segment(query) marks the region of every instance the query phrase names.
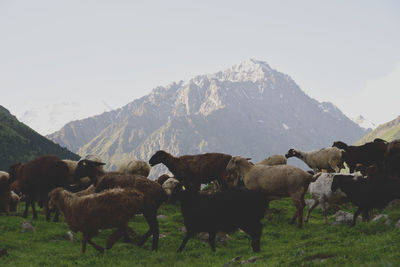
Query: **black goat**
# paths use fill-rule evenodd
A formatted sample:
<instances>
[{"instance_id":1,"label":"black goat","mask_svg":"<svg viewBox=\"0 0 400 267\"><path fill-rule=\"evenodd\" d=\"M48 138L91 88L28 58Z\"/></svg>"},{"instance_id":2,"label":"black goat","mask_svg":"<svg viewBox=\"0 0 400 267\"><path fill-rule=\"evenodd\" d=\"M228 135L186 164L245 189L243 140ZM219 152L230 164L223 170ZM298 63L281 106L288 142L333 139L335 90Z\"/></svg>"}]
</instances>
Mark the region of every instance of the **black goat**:
<instances>
[{"instance_id":1,"label":"black goat","mask_svg":"<svg viewBox=\"0 0 400 267\"><path fill-rule=\"evenodd\" d=\"M335 175L331 186L331 190L334 191L341 189L352 203L356 205L358 208L354 214L353 219L352 226L355 226L357 217L361 213L364 219L369 219L368 211L373 208L384 209L390 201L400 198L400 179L380 173L374 173L376 174L370 175L366 178L361 178L354 180L352 175Z\"/></svg>"},{"instance_id":2,"label":"black goat","mask_svg":"<svg viewBox=\"0 0 400 267\"><path fill-rule=\"evenodd\" d=\"M267 195L263 192L245 189L237 189L211 194L202 194L180 183L175 188L171 196L171 200L177 199L181 200L181 208L187 232L177 252L181 252L189 239L199 232L209 232L209 241L212 251L215 251L215 239L217 232L232 232L240 228L252 237L252 247L255 252L260 251L260 239L263 226L260 221L263 217L268 203Z\"/></svg>"},{"instance_id":3,"label":"black goat","mask_svg":"<svg viewBox=\"0 0 400 267\"><path fill-rule=\"evenodd\" d=\"M381 171L383 168L383 164L384 156L387 146L387 142L381 139L377 138L372 142L369 142L359 146L348 146L345 142L337 141L333 143L332 147L337 147L337 148L345 150L346 153L343 155L344 159L350 170L350 173L354 172L357 164L362 164L365 166L369 166L375 164Z\"/></svg>"}]
</instances>

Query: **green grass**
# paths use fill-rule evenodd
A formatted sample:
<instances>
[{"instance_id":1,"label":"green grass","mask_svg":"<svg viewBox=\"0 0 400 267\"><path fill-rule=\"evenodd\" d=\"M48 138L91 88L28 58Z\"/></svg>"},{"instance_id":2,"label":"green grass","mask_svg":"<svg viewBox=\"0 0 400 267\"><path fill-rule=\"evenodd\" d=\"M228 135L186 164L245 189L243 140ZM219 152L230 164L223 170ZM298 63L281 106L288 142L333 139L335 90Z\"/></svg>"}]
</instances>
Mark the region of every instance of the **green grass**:
<instances>
[{"instance_id":1,"label":"green grass","mask_svg":"<svg viewBox=\"0 0 400 267\"><path fill-rule=\"evenodd\" d=\"M271 208L276 211L270 221L262 220L264 227L261 242L261 252L255 254L251 249L249 237L245 233L237 232L230 235L233 240L227 240L225 244L217 243L216 252L212 252L207 242L194 238L189 241L181 254L175 253L184 235L180 230L184 224L178 205L163 204L158 213L166 215L167 219L159 219L160 233L167 236L159 240L159 252L152 252L150 239L142 248L130 243L117 242L112 249L100 254L88 244L86 254L81 254L81 233L74 234L75 241L70 242L65 234L69 230L64 223L49 223L45 221L43 214L39 214L39 218L33 221L35 232L21 233L21 226L24 219L18 214L7 216L0 216L0 248L7 248L8 256L0 257L0 266L160 266L222 266L228 261L237 256L242 256L241 261L254 256L258 258L256 262L248 265L255 266L330 266L398 266L400 262L400 230L394 226L400 216L400 209L385 210L384 213L389 214L392 224L388 226L381 222L358 222L356 227L352 228L346 225L340 225L336 226L324 225L322 215L319 210L314 210L308 223L301 229L288 223L294 209L289 199L284 199L271 202ZM137 216L129 223L140 236L148 229L143 216ZM112 230L103 230L93 241L105 247L105 240ZM334 221L334 216L330 215L330 222ZM31 217L27 218L32 221Z\"/></svg>"}]
</instances>

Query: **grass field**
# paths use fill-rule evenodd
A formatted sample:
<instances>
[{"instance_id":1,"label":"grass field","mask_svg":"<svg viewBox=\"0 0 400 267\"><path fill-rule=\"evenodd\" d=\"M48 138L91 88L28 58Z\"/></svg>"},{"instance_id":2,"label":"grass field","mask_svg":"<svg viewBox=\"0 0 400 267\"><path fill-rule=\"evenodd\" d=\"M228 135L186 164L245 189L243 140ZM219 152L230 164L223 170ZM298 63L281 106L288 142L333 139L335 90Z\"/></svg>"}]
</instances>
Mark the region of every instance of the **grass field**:
<instances>
[{"instance_id":1,"label":"grass field","mask_svg":"<svg viewBox=\"0 0 400 267\"><path fill-rule=\"evenodd\" d=\"M181 254L175 253L184 235L181 231L183 221L178 203L174 205L164 203L158 214L167 215L165 219L159 219L160 233L166 237L160 239L158 253L150 250L151 243L149 239L142 248L130 243L117 242L112 249L100 254L88 244L86 254L81 254L81 233L74 234L74 241L69 241L66 234L69 230L64 223L45 222L44 215L40 214L38 219L33 221L35 232L21 232L21 226L24 220L18 213L11 216L0 216L0 248L6 248L9 255L0 257L0 266L158 266L222 266L231 259L241 255L241 261L253 257L257 257L256 261L247 265L256 266L400 266L400 229L394 226L400 217L400 208L382 211L391 218L391 225L387 226L382 222L358 222L356 227L352 228L346 225L324 225L321 212L316 209L311 215L310 222L304 225L304 229L299 229L294 225L287 224L294 210L289 198L271 202L271 206L275 211L272 220L268 221L264 218L262 222L264 226L261 242L261 252L253 253L250 244L250 238L244 233L238 232L230 234L232 240L227 240L225 244L217 243L216 252L212 253L208 243L197 238L191 239ZM143 216L137 216L129 223L140 236L148 229ZM92 240L105 247L105 240L112 230L105 230ZM334 216L330 215L330 222L334 221ZM20 211L25 206L21 204ZM32 221L31 216L27 219Z\"/></svg>"}]
</instances>

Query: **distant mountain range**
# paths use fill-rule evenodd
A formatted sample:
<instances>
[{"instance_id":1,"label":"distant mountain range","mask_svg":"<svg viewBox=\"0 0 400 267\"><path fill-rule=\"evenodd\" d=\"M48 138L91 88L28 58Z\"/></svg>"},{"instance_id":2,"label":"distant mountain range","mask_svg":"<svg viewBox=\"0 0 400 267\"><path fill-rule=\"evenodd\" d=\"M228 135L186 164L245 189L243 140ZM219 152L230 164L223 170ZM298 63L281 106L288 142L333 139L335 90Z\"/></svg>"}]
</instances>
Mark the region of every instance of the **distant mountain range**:
<instances>
[{"instance_id":1,"label":"distant mountain range","mask_svg":"<svg viewBox=\"0 0 400 267\"><path fill-rule=\"evenodd\" d=\"M397 117L397 118L389 122L380 125L375 129L366 135L355 143L356 145L360 145L374 140L375 138L379 138L383 139L387 141L391 141L395 139L400 139L400 116Z\"/></svg>"},{"instance_id":2,"label":"distant mountain range","mask_svg":"<svg viewBox=\"0 0 400 267\"><path fill-rule=\"evenodd\" d=\"M97 154L108 163L108 168L115 168L120 160L131 157L147 160L160 148L174 155L194 154L209 152L220 152L251 157L256 161L274 153L285 154L289 148L294 147L304 150L317 149L332 145L333 141L341 140L347 143L352 143L364 136L368 131L360 127L341 112L336 106L329 102L319 102L305 94L290 76L273 69L265 62L250 59L226 70L209 75L199 75L187 82L175 82L167 86L154 88L151 93L118 109L85 119L68 123L61 130L49 135L49 139L81 155L88 154ZM166 170L161 168L157 168L152 171L153 178Z\"/></svg>"},{"instance_id":3,"label":"distant mountain range","mask_svg":"<svg viewBox=\"0 0 400 267\"><path fill-rule=\"evenodd\" d=\"M0 106L0 170L8 171L9 166L18 162L25 162L42 155L49 154L54 154L63 159L69 159L78 160L80 157L66 149L42 136L24 124L20 122L4 107Z\"/></svg>"}]
</instances>

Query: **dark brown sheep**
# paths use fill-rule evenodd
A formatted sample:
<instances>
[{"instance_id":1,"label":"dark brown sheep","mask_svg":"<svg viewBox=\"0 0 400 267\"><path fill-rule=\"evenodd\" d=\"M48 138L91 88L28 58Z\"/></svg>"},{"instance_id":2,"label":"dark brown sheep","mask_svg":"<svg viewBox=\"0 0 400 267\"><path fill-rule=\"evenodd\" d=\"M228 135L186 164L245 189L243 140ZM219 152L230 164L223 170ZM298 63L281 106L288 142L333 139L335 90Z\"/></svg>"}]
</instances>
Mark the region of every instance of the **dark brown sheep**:
<instances>
[{"instance_id":1,"label":"dark brown sheep","mask_svg":"<svg viewBox=\"0 0 400 267\"><path fill-rule=\"evenodd\" d=\"M133 187L144 194L144 201L139 210L143 215L149 225L149 229L139 241L138 245L141 246L151 235L153 236L152 249L157 251L158 247L159 231L157 219L157 211L161 204L166 201L167 197L163 189L157 182L150 180L145 177L138 175L127 174L115 172L105 172L98 169L97 166L106 164L87 160L80 160L73 176L77 179L87 176L92 180L95 187L95 192L100 192L104 190L118 187L123 188Z\"/></svg>"},{"instance_id":2,"label":"dark brown sheep","mask_svg":"<svg viewBox=\"0 0 400 267\"><path fill-rule=\"evenodd\" d=\"M354 172L357 164L362 164L365 166L369 166L375 164L382 170L383 166L384 155L387 147L387 142L381 139L377 138L372 142L369 142L359 146L348 146L345 142L337 141L333 143L332 147L336 147L340 149L343 149L346 153L343 154L343 158L350 170L350 173Z\"/></svg>"},{"instance_id":3,"label":"dark brown sheep","mask_svg":"<svg viewBox=\"0 0 400 267\"><path fill-rule=\"evenodd\" d=\"M143 194L133 188L123 189L114 189L106 190L100 193L95 193L84 196L79 196L61 188L56 188L49 193L49 204L50 208L57 207L64 216L64 220L70 229L75 232L81 231L83 235L82 242L82 253L84 253L86 248L86 243L90 244L101 253L104 253L104 248L94 243L91 239L98 234L98 229L118 228L107 238L106 248L110 249L127 231L129 219L137 213L143 202Z\"/></svg>"},{"instance_id":4,"label":"dark brown sheep","mask_svg":"<svg viewBox=\"0 0 400 267\"><path fill-rule=\"evenodd\" d=\"M186 155L178 157L175 157L168 153L162 150L159 150L153 155L149 161L150 165L153 166L162 163L174 174L175 178L200 190L200 185L202 184L209 183L214 180L218 180L222 190L230 188L236 187L238 179L235 173L227 171L226 167L232 156L227 154L217 153L209 153L194 155Z\"/></svg>"},{"instance_id":5,"label":"dark brown sheep","mask_svg":"<svg viewBox=\"0 0 400 267\"><path fill-rule=\"evenodd\" d=\"M50 220L50 213L47 206L48 194L51 190L57 187L68 187L68 165L60 159L53 155L46 155L32 160L26 164L18 163L10 167L9 176L10 174L9 182L11 185L14 181L18 181L21 192L24 195L26 203L25 210L22 217L27 217L29 204L32 206L33 214L33 218L37 218L37 214L35 208L35 201L43 202L46 212L46 219ZM53 221L59 220L57 214Z\"/></svg>"}]
</instances>

